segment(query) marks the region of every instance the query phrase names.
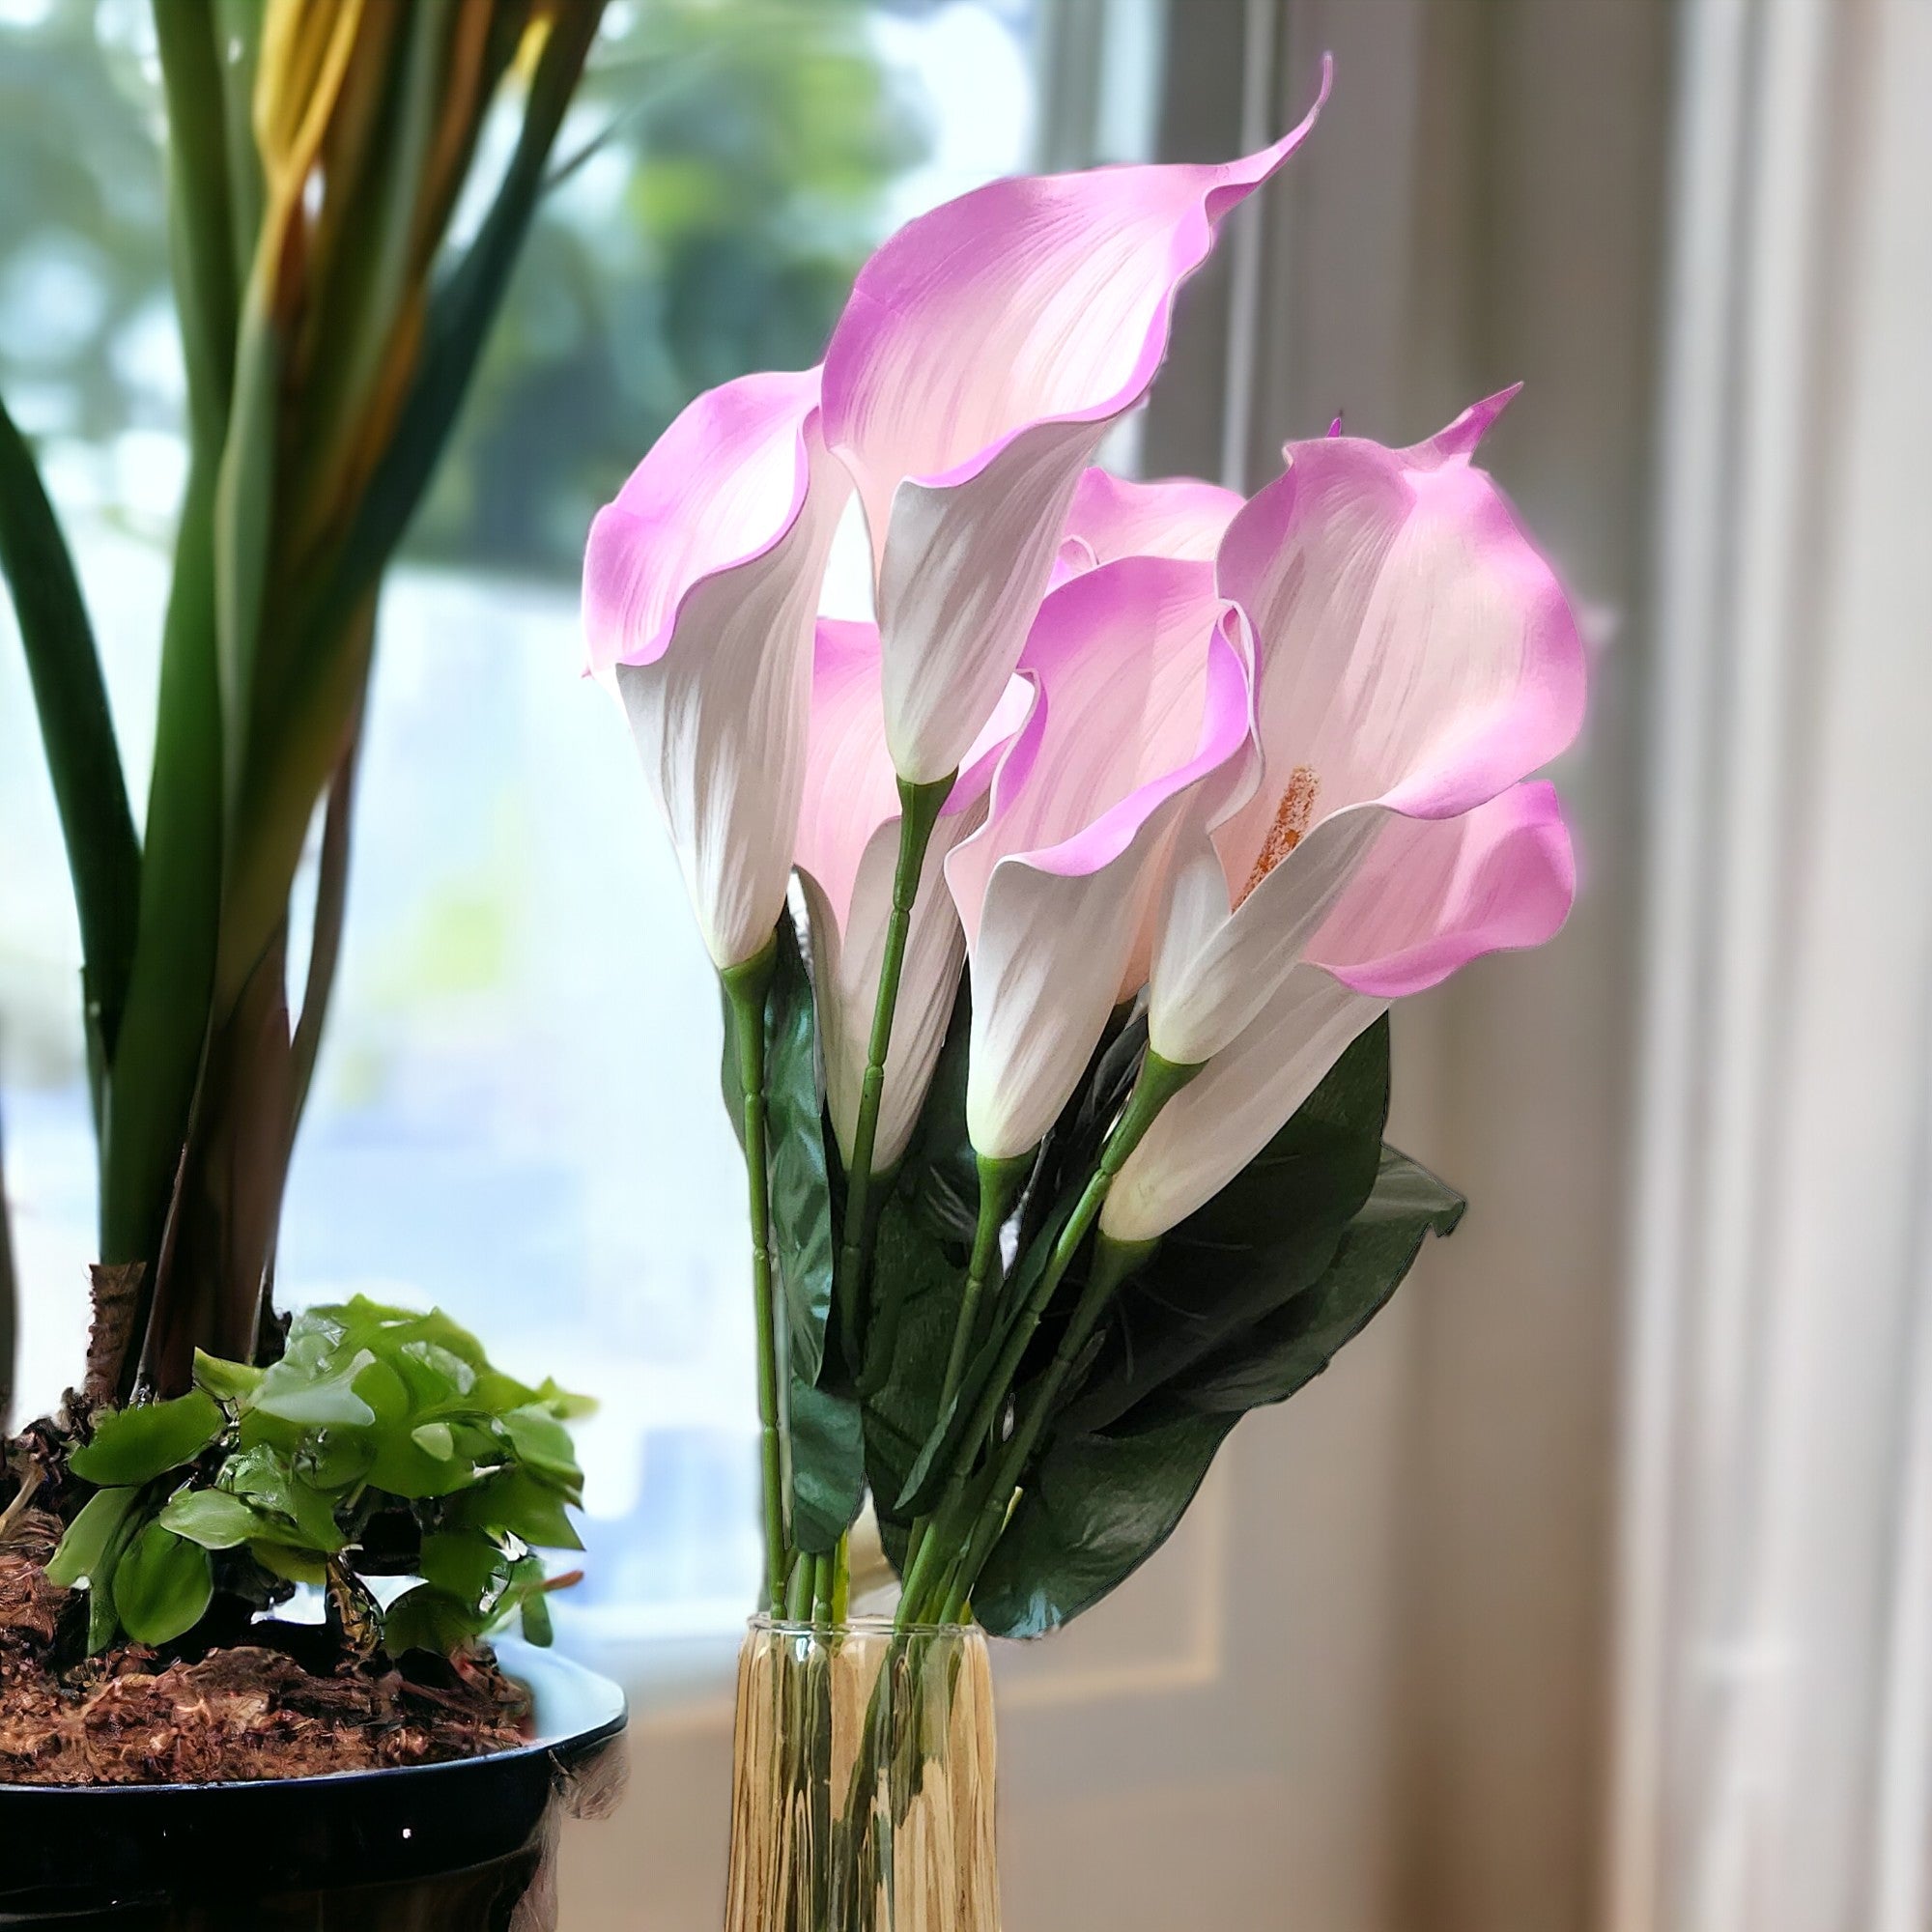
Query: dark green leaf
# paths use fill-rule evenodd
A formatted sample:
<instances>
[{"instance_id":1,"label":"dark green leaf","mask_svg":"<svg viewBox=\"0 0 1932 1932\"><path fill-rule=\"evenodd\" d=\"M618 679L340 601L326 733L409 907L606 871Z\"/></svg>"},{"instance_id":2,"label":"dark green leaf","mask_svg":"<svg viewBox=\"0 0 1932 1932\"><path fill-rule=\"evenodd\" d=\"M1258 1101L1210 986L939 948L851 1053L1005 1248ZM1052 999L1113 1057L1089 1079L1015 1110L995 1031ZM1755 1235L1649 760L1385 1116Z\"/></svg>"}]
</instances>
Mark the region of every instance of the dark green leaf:
<instances>
[{"instance_id":1,"label":"dark green leaf","mask_svg":"<svg viewBox=\"0 0 1932 1932\"><path fill-rule=\"evenodd\" d=\"M966 1096L971 1023L970 981L962 978L954 1002L948 1031L902 1170L902 1189L928 1229L943 1239L970 1246L976 1231L979 1200L979 1179L976 1158L966 1127Z\"/></svg>"},{"instance_id":2,"label":"dark green leaf","mask_svg":"<svg viewBox=\"0 0 1932 1932\"><path fill-rule=\"evenodd\" d=\"M974 1592L973 1608L980 1622L996 1636L1030 1637L1057 1629L1106 1596L1161 1547L1191 1502L1235 1417L1189 1416L1149 1433L1125 1436L1075 1435L1058 1442L1022 1496Z\"/></svg>"},{"instance_id":3,"label":"dark green leaf","mask_svg":"<svg viewBox=\"0 0 1932 1932\"><path fill-rule=\"evenodd\" d=\"M333 1554L343 1547L344 1539L334 1515L334 1498L298 1475L288 1455L270 1445L255 1445L230 1457L216 1478L221 1487L280 1520L278 1526L267 1526L261 1531L274 1540L303 1547L324 1554Z\"/></svg>"},{"instance_id":4,"label":"dark green leaf","mask_svg":"<svg viewBox=\"0 0 1932 1932\"><path fill-rule=\"evenodd\" d=\"M174 1534L157 1521L148 1523L128 1548L114 1571L114 1604L121 1625L136 1642L156 1646L168 1643L189 1631L203 1617L213 1597L213 1568L208 1550Z\"/></svg>"},{"instance_id":5,"label":"dark green leaf","mask_svg":"<svg viewBox=\"0 0 1932 1932\"><path fill-rule=\"evenodd\" d=\"M864 1405L864 1434L867 1476L882 1527L889 1539L901 1536L909 1521L895 1508L913 1467L937 1422L938 1399L951 1348L964 1279L964 1263L954 1264L942 1241L897 1189L882 1208L875 1242L875 1273L891 1273L902 1283L902 1314L891 1371Z\"/></svg>"},{"instance_id":6,"label":"dark green leaf","mask_svg":"<svg viewBox=\"0 0 1932 1932\"><path fill-rule=\"evenodd\" d=\"M520 1463L533 1474L573 1496L581 1492L582 1477L568 1430L546 1409L532 1406L510 1411L501 1418L501 1425Z\"/></svg>"},{"instance_id":7,"label":"dark green leaf","mask_svg":"<svg viewBox=\"0 0 1932 1932\"><path fill-rule=\"evenodd\" d=\"M858 1400L810 1386L793 1376L789 1392L788 1435L791 1457L791 1536L795 1547L809 1554L830 1552L857 1518L864 1496L866 1474L861 1408Z\"/></svg>"},{"instance_id":8,"label":"dark green leaf","mask_svg":"<svg viewBox=\"0 0 1932 1932\"><path fill-rule=\"evenodd\" d=\"M793 1374L807 1384L818 1381L832 1297L834 1260L831 1194L825 1145L812 989L792 922L787 915L779 922L774 977L767 1002L766 1061L768 1164L773 1252L784 1296L785 1321Z\"/></svg>"},{"instance_id":9,"label":"dark green leaf","mask_svg":"<svg viewBox=\"0 0 1932 1932\"><path fill-rule=\"evenodd\" d=\"M521 1629L524 1639L535 1647L548 1648L554 1643L554 1627L547 1593L537 1588L520 1600Z\"/></svg>"},{"instance_id":10,"label":"dark green leaf","mask_svg":"<svg viewBox=\"0 0 1932 1932\"><path fill-rule=\"evenodd\" d=\"M191 1461L219 1436L227 1422L223 1410L208 1394L197 1390L172 1401L139 1405L100 1415L90 1442L69 1456L69 1466L74 1475L100 1488L142 1484Z\"/></svg>"},{"instance_id":11,"label":"dark green leaf","mask_svg":"<svg viewBox=\"0 0 1932 1932\"><path fill-rule=\"evenodd\" d=\"M1100 1358L1068 1409L1066 1427L1080 1433L1102 1429L1217 1348L1224 1338L1261 1320L1317 1281L1376 1180L1388 1104L1388 1031L1385 1017L1370 1027L1348 1048L1300 1109L1253 1162L1209 1202L1164 1236L1154 1257L1119 1293Z\"/></svg>"},{"instance_id":12,"label":"dark green leaf","mask_svg":"<svg viewBox=\"0 0 1932 1932\"><path fill-rule=\"evenodd\" d=\"M474 1529L434 1532L423 1538L419 1572L424 1581L479 1608L502 1582L508 1564L502 1549L488 1536Z\"/></svg>"},{"instance_id":13,"label":"dark green leaf","mask_svg":"<svg viewBox=\"0 0 1932 1932\"><path fill-rule=\"evenodd\" d=\"M186 1491L170 1500L157 1519L163 1527L210 1550L228 1549L273 1532L270 1520L240 1497L221 1490Z\"/></svg>"},{"instance_id":14,"label":"dark green leaf","mask_svg":"<svg viewBox=\"0 0 1932 1932\"><path fill-rule=\"evenodd\" d=\"M498 1534L509 1534L535 1548L582 1549L582 1542L569 1517L564 1497L518 1468L496 1473L451 1501L446 1520L452 1526L468 1526Z\"/></svg>"},{"instance_id":15,"label":"dark green leaf","mask_svg":"<svg viewBox=\"0 0 1932 1932\"><path fill-rule=\"evenodd\" d=\"M45 1571L49 1580L70 1589L96 1579L106 1554L139 1498L138 1487L102 1489L90 1499L69 1526Z\"/></svg>"},{"instance_id":16,"label":"dark green leaf","mask_svg":"<svg viewBox=\"0 0 1932 1932\"><path fill-rule=\"evenodd\" d=\"M367 1477L376 1451L367 1432L338 1427L325 1427L306 1433L293 1458L294 1471L318 1491L332 1492L348 1488Z\"/></svg>"},{"instance_id":17,"label":"dark green leaf","mask_svg":"<svg viewBox=\"0 0 1932 1932\"><path fill-rule=\"evenodd\" d=\"M1385 1148L1372 1193L1350 1222L1317 1280L1162 1385L1106 1434L1063 1428L1035 1471L973 1594L976 1614L995 1634L1031 1636L1058 1627L1100 1600L1160 1547L1187 1508L1224 1437L1246 1409L1287 1399L1310 1381L1392 1296L1429 1233L1451 1233L1463 1211L1461 1197L1397 1151Z\"/></svg>"},{"instance_id":18,"label":"dark green leaf","mask_svg":"<svg viewBox=\"0 0 1932 1932\"><path fill-rule=\"evenodd\" d=\"M1289 1398L1326 1368L1336 1352L1385 1305L1408 1271L1428 1235L1447 1236L1457 1226L1465 1206L1461 1196L1393 1148L1384 1150L1381 1171L1371 1198L1348 1228L1334 1257L1318 1282L1264 1321L1234 1336L1156 1398L1159 1410L1231 1415Z\"/></svg>"},{"instance_id":19,"label":"dark green leaf","mask_svg":"<svg viewBox=\"0 0 1932 1932\"><path fill-rule=\"evenodd\" d=\"M327 1581L327 1568L323 1556L270 1540L258 1540L250 1545L250 1552L260 1564L273 1575L294 1582L320 1586Z\"/></svg>"},{"instance_id":20,"label":"dark green leaf","mask_svg":"<svg viewBox=\"0 0 1932 1932\"><path fill-rule=\"evenodd\" d=\"M449 1593L425 1584L409 1591L395 1601L383 1615L384 1646L395 1656L413 1649L446 1656L481 1634L484 1619L473 1605Z\"/></svg>"}]
</instances>

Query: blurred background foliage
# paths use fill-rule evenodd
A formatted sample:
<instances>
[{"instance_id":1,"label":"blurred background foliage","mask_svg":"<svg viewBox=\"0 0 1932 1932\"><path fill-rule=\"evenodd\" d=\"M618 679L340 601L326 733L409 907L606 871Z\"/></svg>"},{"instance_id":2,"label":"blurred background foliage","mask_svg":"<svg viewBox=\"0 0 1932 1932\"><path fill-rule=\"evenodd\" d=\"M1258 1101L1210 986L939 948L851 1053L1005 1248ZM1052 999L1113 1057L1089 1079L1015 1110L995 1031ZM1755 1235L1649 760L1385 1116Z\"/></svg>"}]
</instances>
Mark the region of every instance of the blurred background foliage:
<instances>
[{"instance_id":1,"label":"blurred background foliage","mask_svg":"<svg viewBox=\"0 0 1932 1932\"><path fill-rule=\"evenodd\" d=\"M876 241L890 186L930 153L930 112L916 79L881 59L871 0L617 0L559 145L559 179L538 220L450 451L406 549L418 556L574 578L590 515L693 393L755 367L804 367L816 359L857 268ZM180 472L169 443L184 395L166 266L157 81L148 9L140 0L0 0L0 381L24 430L43 444L55 496L88 495L104 513L171 522ZM109 453L110 475L93 481L61 463L64 448ZM892 13L925 14L928 0L897 0Z\"/></svg>"}]
</instances>

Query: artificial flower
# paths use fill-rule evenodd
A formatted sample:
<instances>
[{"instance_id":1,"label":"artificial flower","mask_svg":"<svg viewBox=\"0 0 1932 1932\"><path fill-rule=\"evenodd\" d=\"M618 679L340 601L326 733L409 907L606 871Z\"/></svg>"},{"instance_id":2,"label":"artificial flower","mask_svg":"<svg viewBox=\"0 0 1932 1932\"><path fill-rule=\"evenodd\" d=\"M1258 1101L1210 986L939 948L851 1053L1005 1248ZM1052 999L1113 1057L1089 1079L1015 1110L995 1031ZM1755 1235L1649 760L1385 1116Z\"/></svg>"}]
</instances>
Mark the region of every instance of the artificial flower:
<instances>
[{"instance_id":1,"label":"artificial flower","mask_svg":"<svg viewBox=\"0 0 1932 1932\"><path fill-rule=\"evenodd\" d=\"M867 622L819 619L814 651L807 769L795 857L806 897L828 1108L842 1155L850 1166L893 891L901 807L896 779L880 731L880 649L877 629ZM941 874L948 853L980 824L998 753L1025 716L1031 693L1016 679L978 745L970 752L938 819L926 851L913 911L888 1052L872 1164L880 1172L897 1163L917 1122L947 1031L964 957L964 936Z\"/></svg>"},{"instance_id":2,"label":"artificial flower","mask_svg":"<svg viewBox=\"0 0 1932 1932\"><path fill-rule=\"evenodd\" d=\"M1063 533L1061 554L1071 570L1085 569L1133 554L1212 560L1232 518L1244 506L1239 493L1199 479L1182 477L1141 482L1124 479L1095 466L1085 470L1077 483Z\"/></svg>"},{"instance_id":3,"label":"artificial flower","mask_svg":"<svg viewBox=\"0 0 1932 1932\"><path fill-rule=\"evenodd\" d=\"M803 784L815 611L829 546L850 486L820 434L819 371L748 376L701 395L676 418L592 526L584 566L583 620L592 674L613 685L626 709L648 782L663 811L707 949L721 972L750 960L769 943L787 892Z\"/></svg>"},{"instance_id":4,"label":"artificial flower","mask_svg":"<svg viewBox=\"0 0 1932 1932\"><path fill-rule=\"evenodd\" d=\"M1342 435L1289 444L1286 473L1261 491L1232 521L1216 554L1217 589L1242 615L1252 655L1255 722L1246 796L1179 872L1151 967L1150 1043L1164 1059L1186 1065L1210 1061L1265 1008L1393 819L1450 819L1494 798L1566 748L1580 724L1584 693L1584 650L1556 575L1524 535L1500 491L1469 459L1508 394L1478 404L1434 439L1403 451Z\"/></svg>"},{"instance_id":5,"label":"artificial flower","mask_svg":"<svg viewBox=\"0 0 1932 1932\"><path fill-rule=\"evenodd\" d=\"M1270 148L1228 164L1130 166L995 183L920 216L889 240L863 269L828 349L824 378L826 440L852 472L873 544L887 743L897 773L915 783L934 782L954 771L992 712L1015 666L1051 571L1079 476L1111 425L1143 399L1164 355L1178 285L1208 255L1219 220L1281 166L1312 128L1329 84L1325 63L1321 97L1302 124Z\"/></svg>"},{"instance_id":6,"label":"artificial flower","mask_svg":"<svg viewBox=\"0 0 1932 1932\"><path fill-rule=\"evenodd\" d=\"M1027 640L1020 672L1035 687L1032 710L995 775L986 823L952 852L945 872L968 943L973 999L967 1111L972 1145L988 1159L1013 1158L1035 1148L1075 1087L1116 1004L1144 978L1146 934L1162 889L1171 838L1190 806L1209 813L1248 739L1248 683L1238 650L1223 629L1210 563L1128 556L1069 580L1045 600Z\"/></svg>"},{"instance_id":7,"label":"artificial flower","mask_svg":"<svg viewBox=\"0 0 1932 1932\"><path fill-rule=\"evenodd\" d=\"M1345 1048L1397 998L1433 986L1483 952L1540 946L1563 925L1575 895L1575 868L1570 838L1551 785L1521 783L1454 818L1391 817L1297 964L1279 977L1261 1009L1191 1083L1171 1098L1121 1170L1101 1213L1101 1230L1123 1243L1153 1238L1205 1204L1252 1160L1300 1106ZM1204 863L1219 869L1210 847Z\"/></svg>"}]
</instances>

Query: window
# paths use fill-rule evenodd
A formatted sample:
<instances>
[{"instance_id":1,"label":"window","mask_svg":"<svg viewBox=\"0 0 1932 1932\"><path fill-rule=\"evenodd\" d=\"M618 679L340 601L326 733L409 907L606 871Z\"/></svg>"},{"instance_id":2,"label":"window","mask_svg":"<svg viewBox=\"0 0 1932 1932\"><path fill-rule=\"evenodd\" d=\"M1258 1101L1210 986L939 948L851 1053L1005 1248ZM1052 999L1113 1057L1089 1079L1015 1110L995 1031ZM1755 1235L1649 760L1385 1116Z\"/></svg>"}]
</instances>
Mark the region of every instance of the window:
<instances>
[{"instance_id":1,"label":"window","mask_svg":"<svg viewBox=\"0 0 1932 1932\"><path fill-rule=\"evenodd\" d=\"M859 0L619 0L559 153L568 171L547 202L456 441L386 595L363 755L346 946L328 1035L291 1179L277 1284L285 1304L364 1293L445 1307L482 1331L497 1354L602 1399L580 1442L589 1479L586 1580L564 1610L580 1640L733 1630L756 1592L755 1452L743 1204L716 1074L715 984L617 715L579 675L576 576L588 519L693 392L753 367L804 367L815 358L864 255L909 213L1033 160L1037 23L1032 0L887 5ZM140 798L171 523L181 482L183 385L165 259L156 71L147 7L115 0L6 0L0 7L0 384L43 454L83 577ZM0 661L0 1098L24 1297L20 1409L38 1413L78 1374L94 1237L93 1164L75 995L78 949L61 848L10 612Z\"/></svg>"}]
</instances>

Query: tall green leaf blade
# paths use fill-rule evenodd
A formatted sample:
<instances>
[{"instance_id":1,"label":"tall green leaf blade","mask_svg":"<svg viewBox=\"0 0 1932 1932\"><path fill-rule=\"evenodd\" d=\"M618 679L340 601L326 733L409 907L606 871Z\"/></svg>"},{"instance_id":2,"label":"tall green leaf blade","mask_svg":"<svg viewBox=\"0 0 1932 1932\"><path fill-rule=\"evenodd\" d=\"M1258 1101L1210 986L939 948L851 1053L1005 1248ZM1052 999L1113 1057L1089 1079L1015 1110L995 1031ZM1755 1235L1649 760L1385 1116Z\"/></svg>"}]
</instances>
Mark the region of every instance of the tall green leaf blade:
<instances>
[{"instance_id":1,"label":"tall green leaf blade","mask_svg":"<svg viewBox=\"0 0 1932 1932\"><path fill-rule=\"evenodd\" d=\"M229 42L213 0L156 0L153 10L168 115L169 223L177 300L188 379L192 443L196 456L213 466L224 437L233 377L237 313L242 273L238 257L229 179L222 55Z\"/></svg>"},{"instance_id":2,"label":"tall green leaf blade","mask_svg":"<svg viewBox=\"0 0 1932 1932\"><path fill-rule=\"evenodd\" d=\"M99 1072L114 1050L135 943L140 889L140 856L99 660L73 565L31 451L0 403L0 565L13 598L63 833L81 931L90 1054L96 1070L96 1104L100 1104Z\"/></svg>"},{"instance_id":3,"label":"tall green leaf blade","mask_svg":"<svg viewBox=\"0 0 1932 1932\"><path fill-rule=\"evenodd\" d=\"M176 546L173 579L163 632L155 756L140 884L139 928L121 1032L108 1082L101 1200L101 1258L109 1264L147 1261L151 1282L169 1196L187 1136L189 1112L207 1029L219 911L222 863L221 725L216 669L212 532L215 465L198 458L191 467Z\"/></svg>"}]
</instances>

